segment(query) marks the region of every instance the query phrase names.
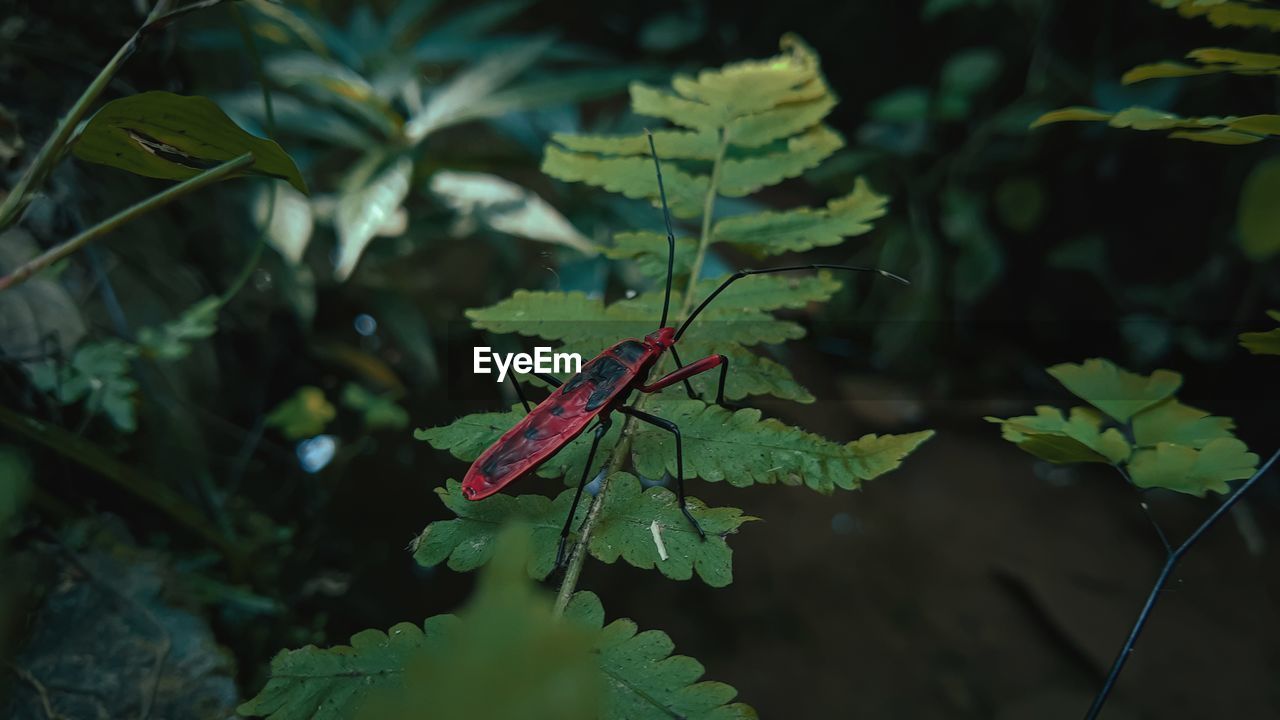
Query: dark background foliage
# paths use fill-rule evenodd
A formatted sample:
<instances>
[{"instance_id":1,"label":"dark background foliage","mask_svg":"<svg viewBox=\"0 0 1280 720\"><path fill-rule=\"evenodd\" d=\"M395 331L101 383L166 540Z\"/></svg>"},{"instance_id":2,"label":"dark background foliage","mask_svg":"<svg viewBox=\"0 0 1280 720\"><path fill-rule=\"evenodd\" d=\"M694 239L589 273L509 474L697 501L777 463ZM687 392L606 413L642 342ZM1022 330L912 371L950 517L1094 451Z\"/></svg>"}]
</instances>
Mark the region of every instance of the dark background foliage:
<instances>
[{"instance_id":1,"label":"dark background foliage","mask_svg":"<svg viewBox=\"0 0 1280 720\"><path fill-rule=\"evenodd\" d=\"M736 582L727 589L661 581L623 566L591 567L582 583L602 596L610 613L663 629L767 717L1070 718L1086 706L1162 557L1131 491L1106 471L1039 465L999 439L983 414L1016 414L1067 398L1042 369L1053 363L1107 356L1137 372L1167 367L1185 374L1183 400L1236 419L1240 437L1261 454L1273 444L1274 365L1235 346L1236 334L1265 325L1263 310L1280 304L1274 265L1247 261L1235 242L1237 198L1248 170L1274 152L1270 143L1229 148L1089 125L1025 130L1037 114L1055 106L1152 104L1196 115L1277 112L1274 79L1226 77L1119 86L1124 69L1208 45L1273 50L1275 38L1181 19L1148 3L985 0L930 17L919 2L594 2L535 3L500 26L504 33L548 31L612 64L659 75L772 54L783 31L795 31L816 49L840 102L830 122L850 143L828 170L770 191L778 205L822 203L863 174L892 200L889 217L858 245L857 260L897 259L917 282L908 295L856 283L819 317L797 316L812 332L779 356L820 399L810 407L764 400L766 411L835 439L934 426L940 435L900 470L857 493L826 497L779 487L754 487L736 502L765 519L736 537ZM450 611L469 593L472 576L416 567L404 546L428 521L446 516L432 490L466 468L398 430L371 431L345 410L327 430L337 450L322 470L305 472L295 444L263 425L267 414L302 385L320 386L334 400L349 381L397 397L417 427L512 403L506 389L466 372L472 345L490 341L463 323L462 312L524 288L583 288L618 296L635 280L606 261L495 233L451 236L448 209L415 189L405 235L374 241L349 282L330 279L332 233L318 231L299 272L272 252L220 319L220 332L176 365L135 364L141 388L138 431L130 435L35 392L15 359L0 363L0 403L86 438L183 495L253 556L232 564L184 528L62 454L14 436L34 465L39 493L17 532L4 583L20 577L3 654L53 675L48 685L90 687L58 653L130 657L147 627L94 637L101 617L128 628L131 608L107 601L125 581L159 605L171 640L230 652L204 671L255 693L277 648L342 642L354 631ZM1279 490L1266 482L1189 559L1138 649L1110 716L1140 718L1270 717L1280 713L1276 560ZM227 183L140 221L74 260L61 274L93 337L129 336L228 286L258 238L249 209L257 183ZM130 3L7 2L0 31L0 100L30 152L139 20ZM541 142L557 122L607 128L627 109L623 92L571 106L449 128L429 142L414 169L424 179L437 167L491 171L535 189L587 233L658 227L655 212L609 207L598 192L555 184L537 173ZM154 88L216 96L255 87L254 73L221 7L147 43L108 91L111 97ZM162 184L68 160L24 224L46 246ZM359 154L283 134L282 142L322 192L333 192ZM945 66L974 47L997 66L989 81L966 96L963 110L941 116ZM1189 529L1217 502L1155 493L1151 505L1174 535ZM41 717L30 685L8 674L0 683L18 717ZM344 28L352 2L302 3ZM892 106L883 99L910 87L929 91L925 105ZM693 493L715 504L726 488L700 485ZM354 328L364 314L378 321L370 335ZM68 597L98 610L68 613ZM6 159L10 179L25 161Z\"/></svg>"}]
</instances>

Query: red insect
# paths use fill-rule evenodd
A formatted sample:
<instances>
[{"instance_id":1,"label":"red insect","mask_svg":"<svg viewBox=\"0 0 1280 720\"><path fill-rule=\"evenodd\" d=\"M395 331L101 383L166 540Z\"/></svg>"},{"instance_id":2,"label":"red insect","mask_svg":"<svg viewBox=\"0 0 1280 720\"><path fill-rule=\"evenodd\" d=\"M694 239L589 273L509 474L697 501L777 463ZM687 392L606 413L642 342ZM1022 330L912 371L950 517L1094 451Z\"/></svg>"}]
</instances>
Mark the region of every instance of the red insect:
<instances>
[{"instance_id":1,"label":"red insect","mask_svg":"<svg viewBox=\"0 0 1280 720\"><path fill-rule=\"evenodd\" d=\"M696 316L734 281L750 275L808 269L831 269L877 273L905 284L909 281L883 270L830 264L815 264L738 271L726 279L693 310L677 330L667 326L673 272L675 243L653 136L648 137L657 176L669 248L665 296L659 328L642 339L626 339L610 347L582 367L580 372L563 384L554 376L533 373L557 389L546 399L531 409L513 373L512 380L528 414L475 460L461 484L464 497L476 501L492 495L519 478L531 473L587 429L593 419L597 421L591 446L576 493L561 535L557 566L564 560L565 543L600 441L611 425L612 412L621 412L672 433L675 439L677 493L682 511L703 540L706 536L686 505L684 486L682 440L677 424L626 405L633 392L652 393L682 381L690 397L697 397L687 378L720 367L716 403L723 405L728 359L718 353L684 366L674 346ZM670 351L678 369L648 384L649 374L665 351Z\"/></svg>"}]
</instances>

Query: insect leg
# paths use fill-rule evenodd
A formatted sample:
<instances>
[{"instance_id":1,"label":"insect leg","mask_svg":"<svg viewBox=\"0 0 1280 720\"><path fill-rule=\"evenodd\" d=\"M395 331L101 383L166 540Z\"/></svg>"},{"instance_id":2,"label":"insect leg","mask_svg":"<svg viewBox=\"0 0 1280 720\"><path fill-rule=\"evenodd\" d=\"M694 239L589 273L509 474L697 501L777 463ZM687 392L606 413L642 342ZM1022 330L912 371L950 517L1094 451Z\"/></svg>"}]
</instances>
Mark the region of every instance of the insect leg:
<instances>
[{"instance_id":1,"label":"insect leg","mask_svg":"<svg viewBox=\"0 0 1280 720\"><path fill-rule=\"evenodd\" d=\"M721 368L720 376L718 384L717 403L725 406L724 391L729 361L725 355L717 355L709 356L676 370L652 383L638 388L641 392L650 393L655 392L687 378L710 370L717 367Z\"/></svg>"},{"instance_id":2,"label":"insect leg","mask_svg":"<svg viewBox=\"0 0 1280 720\"><path fill-rule=\"evenodd\" d=\"M549 385L553 388L559 388L563 382L551 374L535 372L531 374Z\"/></svg>"},{"instance_id":3,"label":"insect leg","mask_svg":"<svg viewBox=\"0 0 1280 720\"><path fill-rule=\"evenodd\" d=\"M686 378L683 382L690 399L700 399L699 395L693 389L693 388ZM673 345L670 350L677 369L682 369L684 365L680 358L676 349Z\"/></svg>"},{"instance_id":4,"label":"insect leg","mask_svg":"<svg viewBox=\"0 0 1280 720\"><path fill-rule=\"evenodd\" d=\"M531 413L531 406L524 393L521 384L513 372L509 376L516 393L525 410L526 414Z\"/></svg>"},{"instance_id":5,"label":"insect leg","mask_svg":"<svg viewBox=\"0 0 1280 720\"><path fill-rule=\"evenodd\" d=\"M556 567L560 567L566 559L565 553L568 536L582 494L588 479L591 475L592 464L601 439L608 431L611 425L611 420L603 415L594 432L592 444L583 468L583 473L560 536L556 560Z\"/></svg>"},{"instance_id":6,"label":"insect leg","mask_svg":"<svg viewBox=\"0 0 1280 720\"><path fill-rule=\"evenodd\" d=\"M689 521L702 540L706 541L706 536L700 525L689 510L686 501L683 477L682 437L678 426L672 421L646 413L628 406L621 406L619 411L674 434L676 445L677 471L676 475L678 500L682 512Z\"/></svg>"}]
</instances>

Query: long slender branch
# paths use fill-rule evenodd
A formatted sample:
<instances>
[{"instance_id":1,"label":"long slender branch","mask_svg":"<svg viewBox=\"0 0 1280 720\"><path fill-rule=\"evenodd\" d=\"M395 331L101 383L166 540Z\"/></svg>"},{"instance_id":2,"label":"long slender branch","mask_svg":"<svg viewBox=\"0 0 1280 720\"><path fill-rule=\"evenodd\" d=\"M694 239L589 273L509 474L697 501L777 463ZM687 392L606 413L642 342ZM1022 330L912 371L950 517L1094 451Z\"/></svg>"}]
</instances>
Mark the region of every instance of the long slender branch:
<instances>
[{"instance_id":1,"label":"long slender branch","mask_svg":"<svg viewBox=\"0 0 1280 720\"><path fill-rule=\"evenodd\" d=\"M41 270L71 254L90 242L151 211L167 204L187 194L218 181L235 172L253 163L253 153L247 153L204 171L126 209L27 262L9 274L0 278L0 291L10 289L22 283Z\"/></svg>"},{"instance_id":2,"label":"long slender branch","mask_svg":"<svg viewBox=\"0 0 1280 720\"><path fill-rule=\"evenodd\" d=\"M1264 476L1280 456L1280 448L1242 484L1207 518L1197 528L1189 537L1168 554L1166 561L1137 617L1125 642L1114 661L1109 673L1086 715L1084 720L1095 720L1101 711L1149 618L1159 596L1182 558L1201 538L1215 524L1223 517L1260 478Z\"/></svg>"},{"instance_id":3,"label":"long slender branch","mask_svg":"<svg viewBox=\"0 0 1280 720\"><path fill-rule=\"evenodd\" d=\"M558 591L553 612L558 617L563 613L574 593L586 558L590 533L601 511L610 476L621 468L629 455L636 427L634 417L628 416L624 423L619 441L613 449L607 465L607 470L589 507L567 565L564 578ZM729 140L727 130L721 130L721 140L713 166L704 203L704 208L698 248L684 297L684 304L677 320L683 320L691 310L695 301L694 290L711 238L711 218L718 189L720 175ZM648 396L642 395L634 405L642 409Z\"/></svg>"}]
</instances>

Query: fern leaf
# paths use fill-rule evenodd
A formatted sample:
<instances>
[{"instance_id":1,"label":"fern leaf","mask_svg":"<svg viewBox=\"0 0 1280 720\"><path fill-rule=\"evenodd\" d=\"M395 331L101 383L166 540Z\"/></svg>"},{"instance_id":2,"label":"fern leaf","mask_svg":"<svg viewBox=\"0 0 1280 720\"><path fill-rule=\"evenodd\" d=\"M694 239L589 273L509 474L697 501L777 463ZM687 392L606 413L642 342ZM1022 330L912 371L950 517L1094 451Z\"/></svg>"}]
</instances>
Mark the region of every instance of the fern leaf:
<instances>
[{"instance_id":1,"label":"fern leaf","mask_svg":"<svg viewBox=\"0 0 1280 720\"><path fill-rule=\"evenodd\" d=\"M665 119L678 125L702 132L715 130L723 126L729 119L724 111L641 83L633 83L630 87L631 104L633 112L640 115Z\"/></svg>"},{"instance_id":2,"label":"fern leaf","mask_svg":"<svg viewBox=\"0 0 1280 720\"><path fill-rule=\"evenodd\" d=\"M579 292L516 291L512 297L486 308L468 310L466 314L476 327L498 333L518 333L522 335L566 342L571 350L590 358L621 339L642 337L655 330L660 315L661 297L660 293L650 293L604 307L602 302ZM752 345L763 343L778 343L802 337L805 331L797 324L777 319L759 309L722 304L707 312L699 322L698 336L703 340ZM673 294L673 305L680 303L679 294ZM801 293L806 286L800 285L798 289Z\"/></svg>"},{"instance_id":3,"label":"fern leaf","mask_svg":"<svg viewBox=\"0 0 1280 720\"><path fill-rule=\"evenodd\" d=\"M1113 464L1125 461L1132 451L1129 443L1116 428L1102 429L1103 419L1101 414L1089 408L1076 407L1070 410L1070 419L1064 417L1061 410L1048 406L1037 406L1035 416L1024 416L1005 419L986 417L988 421L1000 424L1003 438L1013 443L1026 452L1053 463L1093 462Z\"/></svg>"},{"instance_id":4,"label":"fern leaf","mask_svg":"<svg viewBox=\"0 0 1280 720\"><path fill-rule=\"evenodd\" d=\"M603 607L595 594L584 591L575 594L566 609L565 618L599 634L595 647L600 669L606 680L600 720L637 720L682 718L686 720L756 720L756 712L745 704L731 702L738 692L725 683L698 680L704 675L704 667L691 657L672 655L674 644L666 633L657 630L639 632L635 623L628 619L617 619L605 627Z\"/></svg>"},{"instance_id":5,"label":"fern leaf","mask_svg":"<svg viewBox=\"0 0 1280 720\"><path fill-rule=\"evenodd\" d=\"M632 259L642 274L658 283L665 282L667 272L668 254L666 236L651 232L622 232L614 235L614 244L602 251L610 259ZM675 276L687 275L691 271L697 250L697 242L689 238L676 238L676 253L673 266Z\"/></svg>"},{"instance_id":6,"label":"fern leaf","mask_svg":"<svg viewBox=\"0 0 1280 720\"><path fill-rule=\"evenodd\" d=\"M1224 0L1152 0L1156 4L1167 9L1176 9L1183 18L1204 17L1217 28L1234 27L1248 28L1262 27L1272 31L1280 31L1280 10L1259 5L1247 0L1243 2Z\"/></svg>"},{"instance_id":7,"label":"fern leaf","mask_svg":"<svg viewBox=\"0 0 1280 720\"><path fill-rule=\"evenodd\" d=\"M800 132L817 124L835 107L836 99L827 93L815 99L783 105L735 119L728 124L727 135L734 145L750 148L757 148Z\"/></svg>"},{"instance_id":8,"label":"fern leaf","mask_svg":"<svg viewBox=\"0 0 1280 720\"><path fill-rule=\"evenodd\" d=\"M742 197L753 194L763 188L797 176L817 166L844 145L844 140L839 134L824 125L819 125L801 134L788 139L784 151L739 159L726 160L722 168L719 189L720 194L730 197Z\"/></svg>"},{"instance_id":9,"label":"fern leaf","mask_svg":"<svg viewBox=\"0 0 1280 720\"><path fill-rule=\"evenodd\" d=\"M681 356L688 362L714 354L720 354L728 357L730 369L726 378L725 395L732 400L739 400L751 395L772 395L776 397L801 403L812 403L815 398L810 392L797 382L786 367L766 357L759 355L736 343L710 343L702 342L691 336L681 341ZM708 399L714 398L718 385L719 372L710 372L691 378L691 384L702 397ZM675 392L684 392L677 388Z\"/></svg>"},{"instance_id":10,"label":"fern leaf","mask_svg":"<svg viewBox=\"0 0 1280 720\"><path fill-rule=\"evenodd\" d=\"M713 160L718 152L718 139L713 131L658 130L652 133L655 146L661 148L662 159L689 160ZM620 136L580 135L565 133L554 133L551 138L569 151L595 153L603 155L641 156L647 159L650 153L648 137L644 134Z\"/></svg>"},{"instance_id":11,"label":"fern leaf","mask_svg":"<svg viewBox=\"0 0 1280 720\"><path fill-rule=\"evenodd\" d=\"M586 183L635 199L656 199L659 194L652 160L640 157L603 157L567 151L548 144L541 168L544 173L561 180ZM664 171L664 183L671 212L678 217L697 217L701 211L703 196L707 193L708 179L704 176L691 175L670 164Z\"/></svg>"},{"instance_id":12,"label":"fern leaf","mask_svg":"<svg viewBox=\"0 0 1280 720\"><path fill-rule=\"evenodd\" d=\"M1274 328L1266 331L1245 332L1238 336L1239 344L1254 354L1280 355L1280 328ZM1280 322L1280 310L1271 310L1267 313L1275 322Z\"/></svg>"},{"instance_id":13,"label":"fern leaf","mask_svg":"<svg viewBox=\"0 0 1280 720\"><path fill-rule=\"evenodd\" d=\"M643 569L657 568L664 576L677 580L689 580L695 570L700 578L712 587L724 587L732 582L732 553L724 537L736 532L743 523L756 519L735 508L708 508L695 498L688 498L690 510L708 536L701 540L681 511L676 495L664 487L654 487L642 491L639 480L627 473L616 473L611 476L603 507L589 540L589 549L592 556L606 563L612 563L621 557L630 565Z\"/></svg>"},{"instance_id":14,"label":"fern leaf","mask_svg":"<svg viewBox=\"0 0 1280 720\"><path fill-rule=\"evenodd\" d=\"M1195 65L1167 61L1137 66L1126 72L1122 77L1122 83L1131 84L1155 78L1177 78L1226 73L1249 76L1272 75L1280 74L1280 55L1268 53L1255 53L1226 48L1199 48L1188 53L1187 58L1199 63Z\"/></svg>"},{"instance_id":15,"label":"fern leaf","mask_svg":"<svg viewBox=\"0 0 1280 720\"><path fill-rule=\"evenodd\" d=\"M557 621L552 614L550 601L525 576L528 553L527 537L520 529L505 530L496 555L480 577L475 595L457 616L436 616L422 626L399 624L386 633L370 629L353 636L351 646L322 650L312 646L279 654L272 663L272 676L262 694L237 708L240 714L266 717L272 720L347 720L351 718L442 718L518 717L536 720L592 720L598 716L604 679L592 648L599 638L599 630ZM494 686L493 668L502 667L501 683Z\"/></svg>"},{"instance_id":16,"label":"fern leaf","mask_svg":"<svg viewBox=\"0 0 1280 720\"><path fill-rule=\"evenodd\" d=\"M1220 144L1247 144L1261 141L1271 136L1280 134L1280 115L1269 114L1238 117L1225 116L1186 117L1146 107L1135 106L1113 113L1091 108L1074 107L1058 109L1044 114L1032 123L1032 128L1054 123L1073 121L1106 121L1111 127L1141 130L1173 130L1167 137Z\"/></svg>"},{"instance_id":17,"label":"fern leaf","mask_svg":"<svg viewBox=\"0 0 1280 720\"><path fill-rule=\"evenodd\" d=\"M446 634L447 629L459 623L456 617L445 615L428 619L422 627L408 623L397 624L388 631L364 630L351 637L351 645L324 649L313 646L280 652L271 662L271 678L265 688L255 697L239 706L236 711L243 716L268 718L272 720L344 720L353 716L369 695L378 691L401 688L406 667Z\"/></svg>"},{"instance_id":18,"label":"fern leaf","mask_svg":"<svg viewBox=\"0 0 1280 720\"><path fill-rule=\"evenodd\" d=\"M813 248L840 244L846 237L864 234L871 229L871 221L885 215L888 198L873 191L863 178L858 178L852 194L831 200L823 209L804 208L782 212L766 212L723 219L716 223L713 232L714 241L730 243L747 251L765 255L808 250Z\"/></svg>"},{"instance_id":19,"label":"fern leaf","mask_svg":"<svg viewBox=\"0 0 1280 720\"><path fill-rule=\"evenodd\" d=\"M757 484L803 485L823 493L837 488L850 490L898 466L903 458L934 434L930 430L903 435L867 436L842 445L772 419L761 419L760 410L744 409L735 412L693 400L682 399L674 395L656 396L645 409L676 423L681 428L686 477L695 476L711 482L724 481L739 487ZM633 438L633 458L637 472L654 478L675 470L674 441L670 433L642 426Z\"/></svg>"},{"instance_id":20,"label":"fern leaf","mask_svg":"<svg viewBox=\"0 0 1280 720\"><path fill-rule=\"evenodd\" d=\"M541 495L510 495L501 493L480 501L469 501L461 494L461 483L450 478L446 486L434 489L442 502L456 515L456 519L430 523L410 546L414 559L422 566L434 566L446 561L449 568L461 572L473 570L486 564L494 553L501 530L508 525L518 523L531 528L531 550L526 567L528 576L535 579L545 578L554 568L560 533L572 501L573 491L564 491L553 500ZM571 527L577 527L587 509L584 502L578 509Z\"/></svg>"},{"instance_id":21,"label":"fern leaf","mask_svg":"<svg viewBox=\"0 0 1280 720\"><path fill-rule=\"evenodd\" d=\"M842 288L842 283L833 277L832 273L824 270L813 276L781 275L763 275L749 276L736 281L716 299L726 313L720 316L725 319L732 319L732 310L751 311L767 311L804 308L810 303L827 301ZM717 288L725 278L721 277L699 281L695 291L696 296L704 297ZM696 324L690 326L690 333L694 332Z\"/></svg>"},{"instance_id":22,"label":"fern leaf","mask_svg":"<svg viewBox=\"0 0 1280 720\"><path fill-rule=\"evenodd\" d=\"M695 498L689 498L690 508L708 536L706 541L700 540L680 510L675 494L665 488L657 487L642 490L638 480L625 472L611 476L608 495L587 546L590 555L608 564L621 559L640 569L656 569L669 579L689 580L695 570L702 580L713 587L724 587L732 581L732 553L724 538L752 518L736 508L708 508ZM526 569L530 578L543 579L553 571L559 537L576 489L564 490L553 500L540 495L495 495L480 501L467 501L461 494L459 482L452 480L435 491L457 519L433 522L410 545L416 562L427 567L446 562L453 571L470 571L487 563L493 555L503 528L517 522L531 529L531 552ZM586 503L581 503L571 528L577 528L586 512ZM653 523L657 523L660 541L654 539Z\"/></svg>"}]
</instances>

